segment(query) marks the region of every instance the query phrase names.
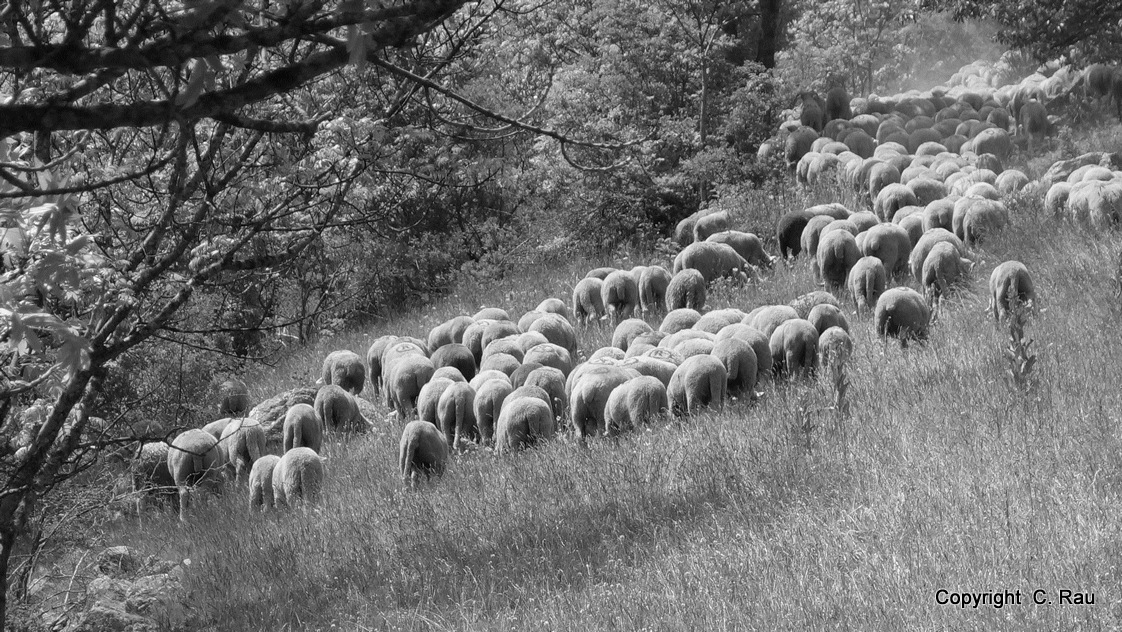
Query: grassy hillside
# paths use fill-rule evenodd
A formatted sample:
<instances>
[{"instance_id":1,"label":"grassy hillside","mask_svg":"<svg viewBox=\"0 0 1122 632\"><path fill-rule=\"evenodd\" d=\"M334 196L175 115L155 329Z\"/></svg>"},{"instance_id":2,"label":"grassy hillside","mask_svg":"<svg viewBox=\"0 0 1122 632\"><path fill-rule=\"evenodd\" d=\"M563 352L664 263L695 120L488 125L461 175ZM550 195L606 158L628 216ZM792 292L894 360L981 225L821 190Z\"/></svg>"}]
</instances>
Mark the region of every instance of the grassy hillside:
<instances>
[{"instance_id":1,"label":"grassy hillside","mask_svg":"<svg viewBox=\"0 0 1122 632\"><path fill-rule=\"evenodd\" d=\"M400 426L382 420L379 433L329 446L329 479L325 502L311 510L255 515L247 511L244 491L214 500L184 527L168 512L117 525L105 537L168 559L190 558L191 589L206 619L218 629L600 630L673 629L1115 629L1122 625L1121 494L1122 343L1116 334L1122 306L1113 277L1122 240L1116 234L1094 234L1041 213L1040 199L1010 200L1014 224L979 252L971 289L947 300L929 343L906 348L876 340L869 317L848 313L857 349L849 367L851 413L847 418L830 409L834 393L825 381L766 385L760 402L734 401L722 411L664 423L615 440L599 439L583 450L568 438L502 460L483 450L456 457L444 480L420 491L404 490L395 464ZM574 261L522 270L495 284L466 285L440 304L374 331L354 332L305 351L274 370L247 377L257 399L315 379L322 356L335 347L364 352L371 339L384 333L421 335L443 319L487 305L505 307L515 318L547 296L568 297L572 285L589 267L650 263L654 256L632 255L629 261ZM1002 351L1009 338L986 311L988 272L1008 258L1024 261L1035 278L1040 308L1027 327L1038 359L1025 392L1011 383ZM709 304L750 310L816 289L805 258L744 288L717 287ZM742 224L773 225L780 212L839 196L835 191L747 193L737 211ZM935 601L938 591L1022 591L1021 605L961 609ZM579 330L584 354L608 342L611 330L595 326ZM1060 589L1094 593L1094 606L1059 605ZM1032 605L1033 590L1045 590L1053 605ZM1100 133L1080 147L1114 142L1117 137ZM1050 161L1039 160L1028 167L1039 173Z\"/></svg>"}]
</instances>

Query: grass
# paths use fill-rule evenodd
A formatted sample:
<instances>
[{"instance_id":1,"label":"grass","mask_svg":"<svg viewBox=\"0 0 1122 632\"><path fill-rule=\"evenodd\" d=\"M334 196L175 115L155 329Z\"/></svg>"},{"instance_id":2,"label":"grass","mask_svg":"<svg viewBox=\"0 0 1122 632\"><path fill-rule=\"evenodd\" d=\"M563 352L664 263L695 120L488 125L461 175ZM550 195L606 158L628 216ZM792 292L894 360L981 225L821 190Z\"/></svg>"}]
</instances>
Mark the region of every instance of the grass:
<instances>
[{"instance_id":1,"label":"grass","mask_svg":"<svg viewBox=\"0 0 1122 632\"><path fill-rule=\"evenodd\" d=\"M1121 315L1112 279L1122 238L1092 233L1043 215L1038 200L1014 208L1014 224L981 250L970 289L948 298L928 343L904 348L875 339L870 318L848 312L856 348L847 368L849 415L833 414L834 390L827 380L768 385L760 402L733 401L722 411L659 424L615 440L597 440L585 451L566 438L505 459L480 451L457 457L444 479L420 492L403 490L395 464L399 428L385 425L375 434L331 446L326 497L320 506L288 513L251 514L243 490L214 500L184 527L169 512L121 522L106 533L107 544L127 544L167 559L191 559L189 584L204 623L223 630L369 629L408 630L865 629L869 630L1116 629L1122 625L1122 493L1121 426L1122 343L1115 333ZM338 336L257 375L251 388L258 399L316 378L321 358L335 347L363 352L371 339L386 332L423 336L438 321L488 305L504 306L515 318L547 296L568 297L573 283L594 266L646 263L634 255L614 261L580 261L519 271L497 284L466 284L441 304L374 330ZM988 272L1013 257L1026 263L1037 285L1038 311L1025 326L1036 356L1031 389L1023 390L1006 377L1008 331L996 326L986 308ZM710 306L749 309L815 290L805 259L743 288L719 284L710 293ZM790 191L743 198L733 217L776 217L786 208L825 200L831 193ZM940 588L952 591L1022 591L1022 605L965 609L935 603ZM1094 606L1031 605L1032 590L1044 590L1056 601L1059 589L1094 592ZM610 341L609 327L580 329L583 355Z\"/></svg>"}]
</instances>

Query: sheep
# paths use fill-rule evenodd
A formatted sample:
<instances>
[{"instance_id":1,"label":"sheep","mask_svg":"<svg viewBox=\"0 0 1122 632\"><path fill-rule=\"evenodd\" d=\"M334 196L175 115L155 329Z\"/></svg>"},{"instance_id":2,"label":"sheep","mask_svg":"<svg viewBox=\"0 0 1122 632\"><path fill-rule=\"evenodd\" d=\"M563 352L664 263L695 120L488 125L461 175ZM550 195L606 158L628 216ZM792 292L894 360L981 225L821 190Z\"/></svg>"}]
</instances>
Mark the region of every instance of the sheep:
<instances>
[{"instance_id":1,"label":"sheep","mask_svg":"<svg viewBox=\"0 0 1122 632\"><path fill-rule=\"evenodd\" d=\"M675 308L667 313L660 324L659 331L666 334L672 334L682 330L691 328L700 320L701 315L697 310L690 308Z\"/></svg>"},{"instance_id":2,"label":"sheep","mask_svg":"<svg viewBox=\"0 0 1122 632\"><path fill-rule=\"evenodd\" d=\"M732 230L727 230L709 235L707 241L729 245L743 258L750 264L760 268L770 268L775 260L765 253L762 240L756 235L751 233Z\"/></svg>"},{"instance_id":3,"label":"sheep","mask_svg":"<svg viewBox=\"0 0 1122 632\"><path fill-rule=\"evenodd\" d=\"M609 275L603 282L601 288L601 300L604 306L606 313L604 317L614 324L631 317L634 312L639 306L639 288L637 282L630 272L618 270Z\"/></svg>"},{"instance_id":4,"label":"sheep","mask_svg":"<svg viewBox=\"0 0 1122 632\"><path fill-rule=\"evenodd\" d=\"M802 232L800 239L801 248L809 254L816 254L819 241L821 237L822 230L835 219L828 215L816 215L807 222Z\"/></svg>"},{"instance_id":5,"label":"sheep","mask_svg":"<svg viewBox=\"0 0 1122 632\"><path fill-rule=\"evenodd\" d=\"M1078 182L1072 185L1066 204L1073 221L1098 229L1107 228L1122 221L1122 182L1114 180L1108 182L1091 179Z\"/></svg>"},{"instance_id":6,"label":"sheep","mask_svg":"<svg viewBox=\"0 0 1122 632\"><path fill-rule=\"evenodd\" d=\"M936 243L945 241L954 245L960 256L965 257L967 253L965 246L960 239L948 230L940 228L934 228L923 233L922 237L916 242L909 257L909 265L914 279L922 279L922 270L924 261Z\"/></svg>"},{"instance_id":7,"label":"sheep","mask_svg":"<svg viewBox=\"0 0 1122 632\"><path fill-rule=\"evenodd\" d=\"M445 390L452 386L456 382L448 379L430 379L421 389L417 397L417 409L418 419L431 422L440 426L438 419L438 407L441 396Z\"/></svg>"},{"instance_id":8,"label":"sheep","mask_svg":"<svg viewBox=\"0 0 1122 632\"><path fill-rule=\"evenodd\" d=\"M840 308L840 304L835 296L828 292L817 290L802 295L792 300L789 304L796 312L799 318L806 318L812 310L819 305L825 304L834 306Z\"/></svg>"},{"instance_id":9,"label":"sheep","mask_svg":"<svg viewBox=\"0 0 1122 632\"><path fill-rule=\"evenodd\" d=\"M901 174L896 166L888 162L880 161L872 164L869 168L866 181L866 193L876 215L884 221L891 221L891 219L885 219L885 209L886 205L891 207L893 211L900 206L915 204L914 195L906 186L899 183ZM881 193L892 186L885 198L881 201ZM911 200L904 203L899 203L903 200Z\"/></svg>"},{"instance_id":10,"label":"sheep","mask_svg":"<svg viewBox=\"0 0 1122 632\"><path fill-rule=\"evenodd\" d=\"M674 261L673 270L675 274L687 268L694 268L701 272L707 284L721 277L728 277L746 282L753 275L753 270L743 258L730 246L720 243L704 241L694 242L679 252Z\"/></svg>"},{"instance_id":11,"label":"sheep","mask_svg":"<svg viewBox=\"0 0 1122 632\"><path fill-rule=\"evenodd\" d=\"M671 279L670 273L664 267L655 265L644 268L639 278L639 291L641 311L645 313L663 309Z\"/></svg>"},{"instance_id":12,"label":"sheep","mask_svg":"<svg viewBox=\"0 0 1122 632\"><path fill-rule=\"evenodd\" d=\"M576 330L566 318L559 314L549 313L537 320L531 325L530 332L540 333L551 343L559 346L567 350L571 358L575 358L578 350Z\"/></svg>"},{"instance_id":13,"label":"sheep","mask_svg":"<svg viewBox=\"0 0 1122 632\"><path fill-rule=\"evenodd\" d=\"M807 376L815 370L817 362L817 343L819 336L818 330L807 320L795 318L785 321L776 328L769 338L769 350L772 357L773 373L777 376Z\"/></svg>"},{"instance_id":14,"label":"sheep","mask_svg":"<svg viewBox=\"0 0 1122 632\"><path fill-rule=\"evenodd\" d=\"M476 389L476 393L473 402L473 410L482 445L488 446L493 445L495 424L502 407L503 403L513 390L512 384L504 380L492 379L482 383Z\"/></svg>"},{"instance_id":15,"label":"sheep","mask_svg":"<svg viewBox=\"0 0 1122 632\"><path fill-rule=\"evenodd\" d=\"M680 220L677 224L674 231L674 242L681 248L683 248L695 240L694 228L698 220L705 216L716 212L715 209L702 209Z\"/></svg>"},{"instance_id":16,"label":"sheep","mask_svg":"<svg viewBox=\"0 0 1122 632\"><path fill-rule=\"evenodd\" d=\"M665 307L668 312L683 308L694 310L701 310L704 306L707 296L707 284L701 272L693 268L686 268L675 274L670 281L665 293Z\"/></svg>"},{"instance_id":17,"label":"sheep","mask_svg":"<svg viewBox=\"0 0 1122 632\"><path fill-rule=\"evenodd\" d=\"M222 434L226 427L233 419L228 417L226 418L218 419L203 426L202 430L203 430L214 437L216 441L221 439Z\"/></svg>"},{"instance_id":18,"label":"sheep","mask_svg":"<svg viewBox=\"0 0 1122 632\"><path fill-rule=\"evenodd\" d=\"M691 340L702 339L712 342L714 338L714 334L696 329L691 328L687 329L682 329L663 338L659 343L659 348L674 349L683 342Z\"/></svg>"},{"instance_id":19,"label":"sheep","mask_svg":"<svg viewBox=\"0 0 1122 632\"><path fill-rule=\"evenodd\" d=\"M1033 283L1027 267L1019 261L1011 260L1002 263L996 267L991 274L989 286L990 292L990 308L996 321L1003 320L1011 311L1023 307L1030 310L1034 308L1035 294Z\"/></svg>"},{"instance_id":20,"label":"sheep","mask_svg":"<svg viewBox=\"0 0 1122 632\"><path fill-rule=\"evenodd\" d=\"M530 372L523 386L529 386L541 388L546 393L555 418L559 419L563 416L567 399L565 395L566 374L554 367L544 366Z\"/></svg>"},{"instance_id":21,"label":"sheep","mask_svg":"<svg viewBox=\"0 0 1122 632\"><path fill-rule=\"evenodd\" d=\"M136 495L138 514L143 512L146 498L150 495L159 498L166 498L174 495L176 488L176 483L168 467L168 459L169 445L163 441L158 441L141 444L136 457L130 465L133 483L133 490Z\"/></svg>"},{"instance_id":22,"label":"sheep","mask_svg":"<svg viewBox=\"0 0 1122 632\"><path fill-rule=\"evenodd\" d=\"M319 499L322 489L325 476L325 459L309 447L298 447L284 453L272 469L272 487L275 506L280 507L284 505L293 506L303 502L314 503Z\"/></svg>"},{"instance_id":23,"label":"sheep","mask_svg":"<svg viewBox=\"0 0 1122 632\"><path fill-rule=\"evenodd\" d=\"M651 326L643 320L636 318L632 318L623 321L618 324L615 329L612 336L612 346L620 349L626 352L629 346L634 339L643 334L653 330Z\"/></svg>"},{"instance_id":24,"label":"sheep","mask_svg":"<svg viewBox=\"0 0 1122 632\"><path fill-rule=\"evenodd\" d=\"M462 342L463 335L467 328L475 322L471 316L461 315L452 318L432 328L429 333L427 339L427 346L429 350L435 354L436 351L445 345Z\"/></svg>"},{"instance_id":25,"label":"sheep","mask_svg":"<svg viewBox=\"0 0 1122 632\"><path fill-rule=\"evenodd\" d=\"M853 115L850 105L850 98L844 87L838 86L834 86L827 92L825 102L825 117L828 122L837 119L851 119Z\"/></svg>"},{"instance_id":26,"label":"sheep","mask_svg":"<svg viewBox=\"0 0 1122 632\"><path fill-rule=\"evenodd\" d=\"M366 379L366 365L358 354L348 350L338 350L328 354L323 363L322 372L322 380L324 385L337 385L354 395L361 393L364 387Z\"/></svg>"},{"instance_id":27,"label":"sheep","mask_svg":"<svg viewBox=\"0 0 1122 632\"><path fill-rule=\"evenodd\" d=\"M254 462L266 453L266 440L265 431L257 421L249 419L239 418L227 425L222 434L219 444L220 451L224 454L227 473L231 475L235 483L240 483L247 476Z\"/></svg>"},{"instance_id":28,"label":"sheep","mask_svg":"<svg viewBox=\"0 0 1122 632\"><path fill-rule=\"evenodd\" d=\"M477 365L481 362L484 348L483 339L486 328L495 321L491 320L475 320L464 332L462 343L470 350Z\"/></svg>"},{"instance_id":29,"label":"sheep","mask_svg":"<svg viewBox=\"0 0 1122 632\"><path fill-rule=\"evenodd\" d=\"M973 262L968 259L961 257L953 244L946 242L941 242L934 245L925 260L923 265L921 283L928 302L933 305L937 304L945 293L962 279L968 275L973 266Z\"/></svg>"},{"instance_id":30,"label":"sheep","mask_svg":"<svg viewBox=\"0 0 1122 632\"><path fill-rule=\"evenodd\" d=\"M586 363L571 374L567 385L569 404L569 408L578 439L582 441L587 437L602 433L605 428L604 412L608 396L614 388L630 379L639 375L636 371L624 367Z\"/></svg>"},{"instance_id":31,"label":"sheep","mask_svg":"<svg viewBox=\"0 0 1122 632\"><path fill-rule=\"evenodd\" d=\"M435 369L430 359L423 356L408 356L399 359L387 367L386 389L392 404L391 409L397 411L403 419L408 419L416 410L417 397L421 389L431 378Z\"/></svg>"},{"instance_id":32,"label":"sheep","mask_svg":"<svg viewBox=\"0 0 1122 632\"><path fill-rule=\"evenodd\" d=\"M382 365L381 360L384 353L390 346L396 342L397 337L390 335L383 335L374 340L368 350L366 358L367 362L368 376L372 385L376 397L382 393Z\"/></svg>"},{"instance_id":33,"label":"sheep","mask_svg":"<svg viewBox=\"0 0 1122 632\"><path fill-rule=\"evenodd\" d=\"M601 320L606 314L602 296L603 281L599 279L586 277L578 282L574 287L572 297L572 312L577 324Z\"/></svg>"},{"instance_id":34,"label":"sheep","mask_svg":"<svg viewBox=\"0 0 1122 632\"><path fill-rule=\"evenodd\" d=\"M698 218L694 224L694 241L706 241L710 235L724 231L729 230L729 215L727 211L717 211Z\"/></svg>"},{"instance_id":35,"label":"sheep","mask_svg":"<svg viewBox=\"0 0 1122 632\"><path fill-rule=\"evenodd\" d=\"M490 357L499 354L504 354L509 355L519 362L524 361L524 353L518 344L517 337L513 337L502 338L491 340L482 350L480 367L484 365Z\"/></svg>"},{"instance_id":36,"label":"sheep","mask_svg":"<svg viewBox=\"0 0 1122 632\"><path fill-rule=\"evenodd\" d=\"M525 353L524 364L537 364L548 367L552 367L557 369L566 375L572 370L573 364L572 356L568 350L558 345L551 343L543 343L533 347Z\"/></svg>"},{"instance_id":37,"label":"sheep","mask_svg":"<svg viewBox=\"0 0 1122 632\"><path fill-rule=\"evenodd\" d=\"M179 519L186 523L188 510L195 488L201 488L217 493L221 487L224 461L216 440L213 435L200 429L190 429L178 435L172 442L167 454L167 467L173 479L179 495Z\"/></svg>"},{"instance_id":38,"label":"sheep","mask_svg":"<svg viewBox=\"0 0 1122 632\"><path fill-rule=\"evenodd\" d=\"M854 236L846 231L836 230L822 236L818 244L817 257L819 272L828 292L844 286L850 270L860 256Z\"/></svg>"},{"instance_id":39,"label":"sheep","mask_svg":"<svg viewBox=\"0 0 1122 632\"><path fill-rule=\"evenodd\" d=\"M354 397L347 391L335 385L327 385L320 388L316 395L313 405L319 418L327 429L344 432L357 432L369 430L372 425L361 413Z\"/></svg>"},{"instance_id":40,"label":"sheep","mask_svg":"<svg viewBox=\"0 0 1122 632\"><path fill-rule=\"evenodd\" d=\"M546 313L555 313L568 320L571 316L569 308L561 298L550 297L542 301L535 309L535 311Z\"/></svg>"},{"instance_id":41,"label":"sheep","mask_svg":"<svg viewBox=\"0 0 1122 632\"><path fill-rule=\"evenodd\" d=\"M249 504L251 510L269 509L275 506L272 476L274 470L281 457L277 455L268 454L263 456L255 461L249 475Z\"/></svg>"},{"instance_id":42,"label":"sheep","mask_svg":"<svg viewBox=\"0 0 1122 632\"><path fill-rule=\"evenodd\" d=\"M487 323L484 327L480 339L481 361L482 359L482 352L495 341L505 338L514 338L522 333L517 324L507 320L496 320Z\"/></svg>"},{"instance_id":43,"label":"sheep","mask_svg":"<svg viewBox=\"0 0 1122 632\"><path fill-rule=\"evenodd\" d=\"M925 207L922 219L922 228L924 232L933 228L942 228L948 230L953 230L953 225L954 199L945 198L938 200L932 201Z\"/></svg>"},{"instance_id":44,"label":"sheep","mask_svg":"<svg viewBox=\"0 0 1122 632\"><path fill-rule=\"evenodd\" d=\"M408 485L418 485L422 473L428 481L434 477L441 477L446 470L449 457L448 440L433 423L422 420L414 420L405 425L399 445L399 464L404 483Z\"/></svg>"},{"instance_id":45,"label":"sheep","mask_svg":"<svg viewBox=\"0 0 1122 632\"><path fill-rule=\"evenodd\" d=\"M463 378L470 381L476 373L477 369L475 358L470 349L461 343L453 342L448 342L435 349L430 358L435 369L440 369L444 367L455 367Z\"/></svg>"},{"instance_id":46,"label":"sheep","mask_svg":"<svg viewBox=\"0 0 1122 632\"><path fill-rule=\"evenodd\" d=\"M793 170L798 162L805 154L809 152L813 143L818 137L817 132L811 128L806 126L802 126L789 133L785 140L784 151L784 157L789 170Z\"/></svg>"},{"instance_id":47,"label":"sheep","mask_svg":"<svg viewBox=\"0 0 1122 632\"><path fill-rule=\"evenodd\" d=\"M441 379L446 379L455 382L467 382L460 371L456 367L446 366L435 370L430 380Z\"/></svg>"},{"instance_id":48,"label":"sheep","mask_svg":"<svg viewBox=\"0 0 1122 632\"><path fill-rule=\"evenodd\" d=\"M1031 101L1022 106L1017 122L1017 132L1027 138L1028 150L1033 153L1035 143L1040 143L1050 134L1054 133L1054 129L1048 117L1046 107L1040 101Z\"/></svg>"},{"instance_id":49,"label":"sheep","mask_svg":"<svg viewBox=\"0 0 1122 632\"><path fill-rule=\"evenodd\" d=\"M707 354L711 354L714 346L712 339L703 339L696 338L684 340L672 347L671 349L676 352L684 358L688 358L696 355Z\"/></svg>"},{"instance_id":50,"label":"sheep","mask_svg":"<svg viewBox=\"0 0 1122 632\"><path fill-rule=\"evenodd\" d=\"M495 452L500 455L535 445L537 442L552 438L555 432L555 424L551 407L536 397L527 396L517 397L513 392L503 406L496 423L495 434Z\"/></svg>"},{"instance_id":51,"label":"sheep","mask_svg":"<svg viewBox=\"0 0 1122 632\"><path fill-rule=\"evenodd\" d=\"M877 304L874 317L875 333L882 338L893 336L900 340L902 347L906 347L909 340L926 340L931 319L931 311L923 296L913 289L905 287L897 287L888 290L882 294Z\"/></svg>"},{"instance_id":52,"label":"sheep","mask_svg":"<svg viewBox=\"0 0 1122 632\"><path fill-rule=\"evenodd\" d=\"M224 417L244 417L250 408L250 402L248 389L245 383L238 379L227 379L219 386L220 404L219 414Z\"/></svg>"},{"instance_id":53,"label":"sheep","mask_svg":"<svg viewBox=\"0 0 1122 632\"><path fill-rule=\"evenodd\" d=\"M710 311L704 314L694 323L693 328L694 329L712 334L715 334L727 325L738 323L747 315L740 310L733 308L728 308Z\"/></svg>"},{"instance_id":54,"label":"sheep","mask_svg":"<svg viewBox=\"0 0 1122 632\"><path fill-rule=\"evenodd\" d=\"M887 285L887 273L881 260L874 256L865 256L858 260L850 271L847 283L859 313L874 307Z\"/></svg>"},{"instance_id":55,"label":"sheep","mask_svg":"<svg viewBox=\"0 0 1122 632\"><path fill-rule=\"evenodd\" d=\"M603 347L594 351L590 357L589 362L599 360L601 364L615 364L624 359L627 355L622 351L615 347Z\"/></svg>"},{"instance_id":56,"label":"sheep","mask_svg":"<svg viewBox=\"0 0 1122 632\"><path fill-rule=\"evenodd\" d=\"M812 324L820 334L826 329L836 326L842 328L848 333L849 329L849 323L844 313L838 306L829 304L821 304L814 307L807 316L806 320Z\"/></svg>"},{"instance_id":57,"label":"sheep","mask_svg":"<svg viewBox=\"0 0 1122 632\"><path fill-rule=\"evenodd\" d=\"M615 434L648 423L668 409L667 386L656 377L642 375L631 379L613 389L609 395L605 408L605 420L607 434Z\"/></svg>"},{"instance_id":58,"label":"sheep","mask_svg":"<svg viewBox=\"0 0 1122 632\"><path fill-rule=\"evenodd\" d=\"M501 308L491 307L483 307L471 317L475 321L485 320L502 321L511 321L509 314Z\"/></svg>"},{"instance_id":59,"label":"sheep","mask_svg":"<svg viewBox=\"0 0 1122 632\"><path fill-rule=\"evenodd\" d=\"M731 395L752 394L757 381L758 363L755 351L750 343L739 338L730 337L714 343L712 355L722 362L726 370L727 381L726 392Z\"/></svg>"},{"instance_id":60,"label":"sheep","mask_svg":"<svg viewBox=\"0 0 1122 632\"><path fill-rule=\"evenodd\" d=\"M308 447L318 452L322 450L324 429L320 418L311 405L301 403L291 407L286 413L283 425L283 450L286 452L296 447Z\"/></svg>"},{"instance_id":61,"label":"sheep","mask_svg":"<svg viewBox=\"0 0 1122 632\"><path fill-rule=\"evenodd\" d=\"M1059 218L1067 207L1069 197L1073 187L1072 183L1064 182L1058 182L1051 185L1048 190L1045 197L1044 207L1046 212L1055 218Z\"/></svg>"},{"instance_id":62,"label":"sheep","mask_svg":"<svg viewBox=\"0 0 1122 632\"><path fill-rule=\"evenodd\" d=\"M628 358L621 362L620 366L634 370L641 375L646 376L654 377L662 382L664 386L668 386L671 378L678 365L677 363L665 359L643 355ZM656 349L659 351L674 352L664 349Z\"/></svg>"},{"instance_id":63,"label":"sheep","mask_svg":"<svg viewBox=\"0 0 1122 632\"><path fill-rule=\"evenodd\" d=\"M988 153L993 154L1001 161L1007 161L1012 152L1012 141L1009 135L1005 130L992 128L981 130L970 143L974 152L979 155Z\"/></svg>"},{"instance_id":64,"label":"sheep","mask_svg":"<svg viewBox=\"0 0 1122 632\"><path fill-rule=\"evenodd\" d=\"M721 330L714 338L715 345L719 344L721 340L731 337L746 341L752 348L757 360L756 380L758 384L766 379L772 372L772 362L769 345L769 337L759 330L749 325L741 323L729 326Z\"/></svg>"},{"instance_id":65,"label":"sheep","mask_svg":"<svg viewBox=\"0 0 1122 632\"><path fill-rule=\"evenodd\" d=\"M701 408L710 406L718 409L722 407L727 393L728 376L724 365L720 359L711 355L696 355L684 360L674 372L667 389L667 393L670 407L675 416L692 415L699 412Z\"/></svg>"},{"instance_id":66,"label":"sheep","mask_svg":"<svg viewBox=\"0 0 1122 632\"><path fill-rule=\"evenodd\" d=\"M815 91L802 91L795 96L791 107L799 109L799 120L801 124L810 128L818 132L822 130L826 123L825 114L825 105Z\"/></svg>"},{"instance_id":67,"label":"sheep","mask_svg":"<svg viewBox=\"0 0 1122 632\"><path fill-rule=\"evenodd\" d=\"M490 370L492 369L499 370L510 376L521 364L517 357L511 355L506 353L495 353L484 359L480 365L480 370Z\"/></svg>"},{"instance_id":68,"label":"sheep","mask_svg":"<svg viewBox=\"0 0 1122 632\"><path fill-rule=\"evenodd\" d=\"M845 366L852 354L854 346L852 339L847 331L839 327L830 327L820 334L817 345L819 366L826 371Z\"/></svg>"},{"instance_id":69,"label":"sheep","mask_svg":"<svg viewBox=\"0 0 1122 632\"><path fill-rule=\"evenodd\" d=\"M408 357L420 357L428 359L428 354L424 348L415 342L402 337L398 337L389 344L384 347L379 362L384 403L392 409L394 404L392 394L387 386L390 380L390 374L394 365ZM469 329L477 327L479 323L475 323Z\"/></svg>"},{"instance_id":70,"label":"sheep","mask_svg":"<svg viewBox=\"0 0 1122 632\"><path fill-rule=\"evenodd\" d=\"M1008 214L1003 202L979 198L963 198L960 202L967 200L966 210L962 222L962 232L960 236L966 248L974 248L989 236L1005 227L1009 221Z\"/></svg>"},{"instance_id":71,"label":"sheep","mask_svg":"<svg viewBox=\"0 0 1122 632\"><path fill-rule=\"evenodd\" d=\"M1113 71L1109 66L1102 64L1093 64L1084 71L1083 80L1084 96L1089 101L1100 99L1108 99L1110 95Z\"/></svg>"},{"instance_id":72,"label":"sheep","mask_svg":"<svg viewBox=\"0 0 1122 632\"><path fill-rule=\"evenodd\" d=\"M797 310L789 305L771 305L758 307L746 317L746 322L770 339L773 332L784 322L788 320L799 318Z\"/></svg>"},{"instance_id":73,"label":"sheep","mask_svg":"<svg viewBox=\"0 0 1122 632\"><path fill-rule=\"evenodd\" d=\"M478 438L477 421L474 414L474 401L476 394L475 390L467 383L454 383L443 391L439 398L437 410L438 425L450 442L450 447L454 450L461 450L465 441L472 438Z\"/></svg>"},{"instance_id":74,"label":"sheep","mask_svg":"<svg viewBox=\"0 0 1122 632\"><path fill-rule=\"evenodd\" d=\"M906 230L897 224L886 223L877 225L869 230L863 244L862 255L880 258L886 272L896 276L907 272L907 265L912 249L912 243Z\"/></svg>"},{"instance_id":75,"label":"sheep","mask_svg":"<svg viewBox=\"0 0 1122 632\"><path fill-rule=\"evenodd\" d=\"M540 331L527 331L517 337L517 343L524 355L531 348L537 345L550 342Z\"/></svg>"},{"instance_id":76,"label":"sheep","mask_svg":"<svg viewBox=\"0 0 1122 632\"><path fill-rule=\"evenodd\" d=\"M781 255L784 259L797 257L802 250L801 241L802 234L808 222L816 214L808 210L802 209L790 210L782 216L777 225L776 237Z\"/></svg>"}]
</instances>

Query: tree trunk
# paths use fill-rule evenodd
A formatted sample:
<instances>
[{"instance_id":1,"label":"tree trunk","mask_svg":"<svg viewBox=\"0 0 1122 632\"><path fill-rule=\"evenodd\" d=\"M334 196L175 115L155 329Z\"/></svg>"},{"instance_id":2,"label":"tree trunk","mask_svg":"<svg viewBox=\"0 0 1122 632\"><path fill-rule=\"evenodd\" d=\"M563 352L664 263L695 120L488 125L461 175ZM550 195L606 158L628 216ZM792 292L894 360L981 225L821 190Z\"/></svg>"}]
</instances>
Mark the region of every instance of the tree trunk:
<instances>
[{"instance_id":1,"label":"tree trunk","mask_svg":"<svg viewBox=\"0 0 1122 632\"><path fill-rule=\"evenodd\" d=\"M775 56L778 48L780 33L779 17L781 6L781 0L760 0L759 4L760 26L760 38L757 48L756 61L768 69L774 68L776 63Z\"/></svg>"},{"instance_id":2,"label":"tree trunk","mask_svg":"<svg viewBox=\"0 0 1122 632\"><path fill-rule=\"evenodd\" d=\"M7 629L7 598L9 583L9 564L13 545L14 547L16 533L13 525L9 524L0 529L0 625Z\"/></svg>"},{"instance_id":3,"label":"tree trunk","mask_svg":"<svg viewBox=\"0 0 1122 632\"><path fill-rule=\"evenodd\" d=\"M703 52L702 65L701 80L699 124L700 151L706 150L708 132L707 127L708 103L708 63L709 45ZM699 184L699 195L700 201L704 203L708 197L708 184L707 179L703 176Z\"/></svg>"}]
</instances>

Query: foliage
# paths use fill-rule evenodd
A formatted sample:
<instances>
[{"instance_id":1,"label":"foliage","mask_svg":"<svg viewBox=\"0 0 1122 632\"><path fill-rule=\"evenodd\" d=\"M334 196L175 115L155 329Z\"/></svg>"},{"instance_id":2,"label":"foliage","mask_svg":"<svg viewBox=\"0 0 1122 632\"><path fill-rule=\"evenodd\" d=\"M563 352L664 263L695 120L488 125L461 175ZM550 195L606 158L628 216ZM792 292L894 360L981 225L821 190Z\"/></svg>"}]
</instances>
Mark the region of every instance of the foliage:
<instances>
[{"instance_id":1,"label":"foliage","mask_svg":"<svg viewBox=\"0 0 1122 632\"><path fill-rule=\"evenodd\" d=\"M1084 64L1094 62L1112 62L1122 57L1122 4L1101 0L1082 0L1041 2L1026 0L1003 0L996 2L977 0L923 0L921 6L929 10L948 11L958 20L973 19L991 20L999 25L996 40L1012 48L1024 50L1042 64L1061 56Z\"/></svg>"},{"instance_id":2,"label":"foliage","mask_svg":"<svg viewBox=\"0 0 1122 632\"><path fill-rule=\"evenodd\" d=\"M949 20L946 14L924 10L921 1L898 2L855 0L830 0L825 2L797 3L799 14L791 23L791 44L780 54L779 75L793 90L814 89L822 93L836 85L844 86L853 95L901 91L911 88L925 89L942 83L962 65L982 59L995 58L999 52L991 42L993 31L978 22L958 23Z\"/></svg>"}]
</instances>

